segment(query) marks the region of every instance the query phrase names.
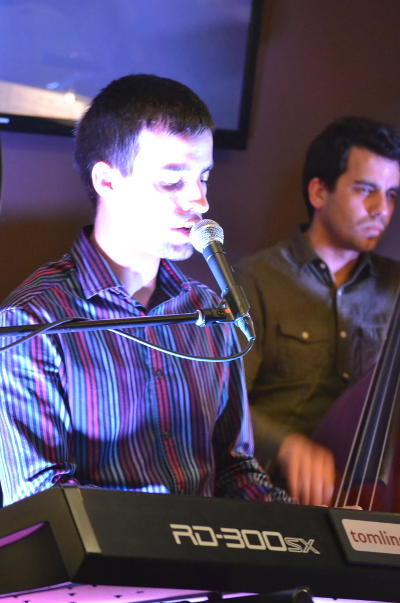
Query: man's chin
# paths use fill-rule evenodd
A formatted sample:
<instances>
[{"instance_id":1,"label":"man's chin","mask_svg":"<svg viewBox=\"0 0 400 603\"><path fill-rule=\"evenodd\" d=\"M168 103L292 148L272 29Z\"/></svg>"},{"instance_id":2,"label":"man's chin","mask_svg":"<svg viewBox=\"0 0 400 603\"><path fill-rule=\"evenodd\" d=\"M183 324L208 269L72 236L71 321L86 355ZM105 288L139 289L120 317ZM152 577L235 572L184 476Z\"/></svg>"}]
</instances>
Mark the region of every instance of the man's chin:
<instances>
[{"instance_id":1,"label":"man's chin","mask_svg":"<svg viewBox=\"0 0 400 603\"><path fill-rule=\"evenodd\" d=\"M361 252L373 251L375 249L379 242L381 238L381 236L378 236L374 237L369 237L362 239L359 243L357 247L357 250Z\"/></svg>"},{"instance_id":2,"label":"man's chin","mask_svg":"<svg viewBox=\"0 0 400 603\"><path fill-rule=\"evenodd\" d=\"M162 256L165 259L176 261L182 261L188 259L193 255L194 249L192 245L188 241L188 243L180 245L174 245L170 244L165 246Z\"/></svg>"}]
</instances>

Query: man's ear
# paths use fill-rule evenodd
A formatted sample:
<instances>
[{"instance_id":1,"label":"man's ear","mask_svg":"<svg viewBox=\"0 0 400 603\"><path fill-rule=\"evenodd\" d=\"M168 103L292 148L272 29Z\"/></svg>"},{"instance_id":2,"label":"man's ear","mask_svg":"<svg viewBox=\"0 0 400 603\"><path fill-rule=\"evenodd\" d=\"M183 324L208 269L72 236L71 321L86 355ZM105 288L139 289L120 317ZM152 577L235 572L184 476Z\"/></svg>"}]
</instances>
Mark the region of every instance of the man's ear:
<instances>
[{"instance_id":1,"label":"man's ear","mask_svg":"<svg viewBox=\"0 0 400 603\"><path fill-rule=\"evenodd\" d=\"M93 186L98 196L104 199L109 197L110 193L112 193L115 188L118 170L112 167L106 162L100 161L93 166L91 174Z\"/></svg>"},{"instance_id":2,"label":"man's ear","mask_svg":"<svg viewBox=\"0 0 400 603\"><path fill-rule=\"evenodd\" d=\"M324 207L326 201L327 191L325 183L318 177L314 177L309 181L308 186L308 197L311 204L316 211Z\"/></svg>"}]
</instances>

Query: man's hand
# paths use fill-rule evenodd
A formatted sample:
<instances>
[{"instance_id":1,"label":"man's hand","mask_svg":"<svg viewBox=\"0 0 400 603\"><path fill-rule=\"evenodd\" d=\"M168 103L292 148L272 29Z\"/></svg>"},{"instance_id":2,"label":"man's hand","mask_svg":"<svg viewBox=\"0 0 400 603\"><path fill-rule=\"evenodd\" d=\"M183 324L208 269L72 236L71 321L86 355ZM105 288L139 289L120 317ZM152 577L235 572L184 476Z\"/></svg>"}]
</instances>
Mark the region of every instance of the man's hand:
<instances>
[{"instance_id":1,"label":"man's hand","mask_svg":"<svg viewBox=\"0 0 400 603\"><path fill-rule=\"evenodd\" d=\"M329 505L333 496L335 481L335 465L333 455L327 448L315 443L304 435L297 433L293 433L285 437L280 447L277 458L281 471L286 479L290 495L301 504L322 505Z\"/></svg>"}]
</instances>

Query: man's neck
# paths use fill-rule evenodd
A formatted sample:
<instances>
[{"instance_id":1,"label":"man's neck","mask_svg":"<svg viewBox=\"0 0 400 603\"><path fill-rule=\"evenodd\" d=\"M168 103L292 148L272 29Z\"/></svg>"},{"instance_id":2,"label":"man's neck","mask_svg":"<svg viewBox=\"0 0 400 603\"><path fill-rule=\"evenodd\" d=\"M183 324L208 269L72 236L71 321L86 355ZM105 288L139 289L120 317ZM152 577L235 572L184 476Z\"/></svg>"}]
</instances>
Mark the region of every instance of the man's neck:
<instances>
[{"instance_id":1,"label":"man's neck","mask_svg":"<svg viewBox=\"0 0 400 603\"><path fill-rule=\"evenodd\" d=\"M311 246L317 254L325 263L329 269L336 287L340 287L349 280L352 274L360 256L360 252L350 249L346 249L334 244L321 235L322 234L312 224L305 234Z\"/></svg>"},{"instance_id":2,"label":"man's neck","mask_svg":"<svg viewBox=\"0 0 400 603\"><path fill-rule=\"evenodd\" d=\"M124 250L114 245L110 245L108 241L97 234L94 228L91 237L91 241L98 250L107 261L114 273L118 278L130 296L135 298L146 308L150 299L156 288L157 278L160 263L160 259L143 254L134 256L128 250Z\"/></svg>"}]
</instances>

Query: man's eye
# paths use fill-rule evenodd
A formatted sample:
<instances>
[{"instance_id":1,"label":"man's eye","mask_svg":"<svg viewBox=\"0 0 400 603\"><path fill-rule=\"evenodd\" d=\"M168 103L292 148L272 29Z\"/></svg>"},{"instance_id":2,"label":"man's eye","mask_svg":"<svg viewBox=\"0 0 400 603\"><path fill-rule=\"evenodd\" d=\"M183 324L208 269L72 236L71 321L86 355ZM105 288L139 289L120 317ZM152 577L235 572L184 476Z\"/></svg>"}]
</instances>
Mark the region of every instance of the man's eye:
<instances>
[{"instance_id":1,"label":"man's eye","mask_svg":"<svg viewBox=\"0 0 400 603\"><path fill-rule=\"evenodd\" d=\"M358 185L355 187L355 191L361 194L363 194L367 195L371 193L373 189L372 188L372 187L365 185Z\"/></svg>"},{"instance_id":2,"label":"man's eye","mask_svg":"<svg viewBox=\"0 0 400 603\"><path fill-rule=\"evenodd\" d=\"M389 191L387 194L388 199L389 199L393 202L398 202L400 194L399 191Z\"/></svg>"},{"instance_id":3,"label":"man's eye","mask_svg":"<svg viewBox=\"0 0 400 603\"><path fill-rule=\"evenodd\" d=\"M161 182L160 184L163 189L169 191L179 190L183 185L183 181L181 180L177 180L179 181L169 182Z\"/></svg>"}]
</instances>

